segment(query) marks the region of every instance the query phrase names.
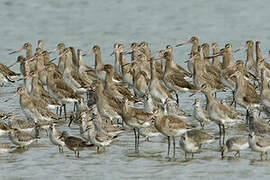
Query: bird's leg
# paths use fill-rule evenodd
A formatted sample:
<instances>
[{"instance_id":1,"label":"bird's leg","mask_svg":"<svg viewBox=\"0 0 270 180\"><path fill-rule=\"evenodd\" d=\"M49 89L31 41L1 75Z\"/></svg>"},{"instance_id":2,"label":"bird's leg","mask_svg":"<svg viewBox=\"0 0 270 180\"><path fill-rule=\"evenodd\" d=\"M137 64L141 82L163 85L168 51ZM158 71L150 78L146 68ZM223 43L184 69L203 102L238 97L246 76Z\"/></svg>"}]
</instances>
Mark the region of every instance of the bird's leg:
<instances>
[{"instance_id":1,"label":"bird's leg","mask_svg":"<svg viewBox=\"0 0 270 180\"><path fill-rule=\"evenodd\" d=\"M175 159L175 147L176 149L175 144L175 137L171 137L173 138L173 156Z\"/></svg>"},{"instance_id":2,"label":"bird's leg","mask_svg":"<svg viewBox=\"0 0 270 180\"><path fill-rule=\"evenodd\" d=\"M235 155L234 153L234 158L236 158L238 154L239 151L236 151Z\"/></svg>"},{"instance_id":3,"label":"bird's leg","mask_svg":"<svg viewBox=\"0 0 270 180\"><path fill-rule=\"evenodd\" d=\"M225 126L226 125L222 124L223 132L223 145L222 143L223 147L225 143Z\"/></svg>"},{"instance_id":4,"label":"bird's leg","mask_svg":"<svg viewBox=\"0 0 270 180\"><path fill-rule=\"evenodd\" d=\"M179 106L179 97L177 92L175 92L176 97L177 101L177 105Z\"/></svg>"},{"instance_id":5,"label":"bird's leg","mask_svg":"<svg viewBox=\"0 0 270 180\"><path fill-rule=\"evenodd\" d=\"M268 160L268 152L265 152L265 160Z\"/></svg>"},{"instance_id":6,"label":"bird's leg","mask_svg":"<svg viewBox=\"0 0 270 180\"><path fill-rule=\"evenodd\" d=\"M59 107L57 107L56 109L56 113L58 116Z\"/></svg>"},{"instance_id":7,"label":"bird's leg","mask_svg":"<svg viewBox=\"0 0 270 180\"><path fill-rule=\"evenodd\" d=\"M187 153L185 151L185 159L187 159Z\"/></svg>"},{"instance_id":8,"label":"bird's leg","mask_svg":"<svg viewBox=\"0 0 270 180\"><path fill-rule=\"evenodd\" d=\"M200 122L201 128L204 129L204 123L202 122Z\"/></svg>"},{"instance_id":9,"label":"bird's leg","mask_svg":"<svg viewBox=\"0 0 270 180\"><path fill-rule=\"evenodd\" d=\"M73 112L75 112L76 104L76 102L74 102L74 105Z\"/></svg>"},{"instance_id":10,"label":"bird's leg","mask_svg":"<svg viewBox=\"0 0 270 180\"><path fill-rule=\"evenodd\" d=\"M170 151L170 136L168 136L168 153L167 153L169 157Z\"/></svg>"},{"instance_id":11,"label":"bird's leg","mask_svg":"<svg viewBox=\"0 0 270 180\"><path fill-rule=\"evenodd\" d=\"M66 111L66 104L63 105L64 110L65 120L67 120L67 117L66 114L67 116Z\"/></svg>"},{"instance_id":12,"label":"bird's leg","mask_svg":"<svg viewBox=\"0 0 270 180\"><path fill-rule=\"evenodd\" d=\"M261 162L263 159L263 152L261 152L260 154Z\"/></svg>"},{"instance_id":13,"label":"bird's leg","mask_svg":"<svg viewBox=\"0 0 270 180\"><path fill-rule=\"evenodd\" d=\"M235 93L236 92L232 91L232 98L233 98L231 103L230 106L232 106L235 101L235 95L234 97Z\"/></svg>"},{"instance_id":14,"label":"bird's leg","mask_svg":"<svg viewBox=\"0 0 270 180\"><path fill-rule=\"evenodd\" d=\"M247 123L249 116L249 110L247 108L246 113L246 123Z\"/></svg>"},{"instance_id":15,"label":"bird's leg","mask_svg":"<svg viewBox=\"0 0 270 180\"><path fill-rule=\"evenodd\" d=\"M106 152L106 149L104 145L103 147L103 151Z\"/></svg>"},{"instance_id":16,"label":"bird's leg","mask_svg":"<svg viewBox=\"0 0 270 180\"><path fill-rule=\"evenodd\" d=\"M49 134L48 135L48 130L46 128L45 130L47 137Z\"/></svg>"},{"instance_id":17,"label":"bird's leg","mask_svg":"<svg viewBox=\"0 0 270 180\"><path fill-rule=\"evenodd\" d=\"M134 131L135 141L135 153L137 149L137 140L136 129L134 127Z\"/></svg>"},{"instance_id":18,"label":"bird's leg","mask_svg":"<svg viewBox=\"0 0 270 180\"><path fill-rule=\"evenodd\" d=\"M77 152L77 156L79 159L79 149Z\"/></svg>"},{"instance_id":19,"label":"bird's leg","mask_svg":"<svg viewBox=\"0 0 270 180\"><path fill-rule=\"evenodd\" d=\"M99 154L100 153L99 146L97 146L97 154Z\"/></svg>"},{"instance_id":20,"label":"bird's leg","mask_svg":"<svg viewBox=\"0 0 270 180\"><path fill-rule=\"evenodd\" d=\"M221 138L222 134L221 129L221 124L219 122L218 126L219 124L219 136L220 134L219 142L220 148L221 146Z\"/></svg>"},{"instance_id":21,"label":"bird's leg","mask_svg":"<svg viewBox=\"0 0 270 180\"><path fill-rule=\"evenodd\" d=\"M89 91L88 89L86 93L87 101L88 103L89 100Z\"/></svg>"},{"instance_id":22,"label":"bird's leg","mask_svg":"<svg viewBox=\"0 0 270 180\"><path fill-rule=\"evenodd\" d=\"M138 146L137 144L138 151L139 153L139 145L140 133L138 128L137 130L137 134L138 138L137 140Z\"/></svg>"},{"instance_id":23,"label":"bird's leg","mask_svg":"<svg viewBox=\"0 0 270 180\"><path fill-rule=\"evenodd\" d=\"M62 110L63 104L60 108L59 113L60 118L62 114Z\"/></svg>"},{"instance_id":24,"label":"bird's leg","mask_svg":"<svg viewBox=\"0 0 270 180\"><path fill-rule=\"evenodd\" d=\"M190 153L192 154L192 160L194 157L194 153Z\"/></svg>"}]
</instances>

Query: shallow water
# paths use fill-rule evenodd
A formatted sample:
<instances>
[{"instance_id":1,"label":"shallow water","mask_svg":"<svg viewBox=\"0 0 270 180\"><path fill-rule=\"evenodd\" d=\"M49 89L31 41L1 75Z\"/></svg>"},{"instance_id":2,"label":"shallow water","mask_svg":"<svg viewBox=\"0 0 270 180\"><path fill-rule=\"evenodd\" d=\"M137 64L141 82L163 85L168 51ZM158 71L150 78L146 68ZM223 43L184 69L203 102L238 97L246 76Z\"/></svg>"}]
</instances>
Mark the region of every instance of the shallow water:
<instances>
[{"instance_id":1,"label":"shallow water","mask_svg":"<svg viewBox=\"0 0 270 180\"><path fill-rule=\"evenodd\" d=\"M270 45L270 38L269 31L270 27L268 10L270 5L266 0L257 1L249 0L238 0L217 1L201 0L179 1L175 0L167 1L160 0L150 1L140 0L134 1L114 0L116 1L104 0L97 1L79 0L75 1L69 0L62 1L58 0L38 1L2 0L0 8L1 25L0 32L0 58L3 63L10 64L16 60L17 55L8 55L9 51L19 48L26 42L31 42L35 48L37 40L44 39L45 49L53 49L58 42L63 42L70 46L87 50L96 44L101 45L103 62L112 62L113 58L108 55L112 52L114 42L123 43L127 48L131 42L145 40L150 42L153 53L169 44L173 45L187 40L194 35L198 36L201 42L217 42L222 48L227 42L231 42L234 48L240 47L249 39L262 41L262 50L265 56ZM227 158L221 161L220 155L217 151L218 142L206 146L202 153L196 154L194 159L184 160L184 154L179 148L177 142L177 150L176 159L171 159L166 156L167 145L165 140L160 137L152 139L153 142L141 142L141 154L134 154L134 139L131 131L122 135L108 148L106 154L96 154L95 149L81 152L81 158L75 158L73 153L65 148L65 154L59 154L57 148L50 143L46 136L37 143L27 150L19 150L13 153L5 154L0 154L0 167L1 179L16 179L20 177L24 179L44 179L48 177L52 179L166 179L174 179L178 178L185 179L254 179L258 177L262 179L269 179L269 161L258 161L259 155L248 150L242 153L240 159ZM18 117L24 118L20 110L18 97L6 103L0 103L0 109L8 112L14 111ZM187 59L190 46L175 49L175 56L179 63L184 66L183 61ZM187 94L182 94L180 106L190 114L193 109L191 105L196 97L189 98ZM11 96L19 84L8 87L0 88L0 102ZM217 129L215 123L207 126L212 134L217 134ZM89 57L84 59L87 64L93 64L93 57ZM244 59L245 52L240 52L234 57ZM228 136L240 133L235 130L229 129ZM78 129L71 129L71 134L78 135ZM225 98L229 93L222 93L219 97ZM7 142L8 138L2 137L0 141ZM13 70L19 70L18 64ZM240 134L246 134L242 130Z\"/></svg>"}]
</instances>

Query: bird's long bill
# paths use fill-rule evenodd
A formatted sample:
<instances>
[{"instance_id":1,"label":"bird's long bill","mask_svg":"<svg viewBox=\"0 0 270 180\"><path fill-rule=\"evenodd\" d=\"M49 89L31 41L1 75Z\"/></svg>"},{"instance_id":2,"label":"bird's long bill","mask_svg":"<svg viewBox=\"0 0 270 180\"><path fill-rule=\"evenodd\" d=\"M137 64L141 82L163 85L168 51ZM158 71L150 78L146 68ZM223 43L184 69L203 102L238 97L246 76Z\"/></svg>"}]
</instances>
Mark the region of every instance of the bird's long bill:
<instances>
[{"instance_id":1,"label":"bird's long bill","mask_svg":"<svg viewBox=\"0 0 270 180\"><path fill-rule=\"evenodd\" d=\"M190 97L195 96L193 95L197 94L201 92L201 89L198 89L197 91L189 96Z\"/></svg>"},{"instance_id":2,"label":"bird's long bill","mask_svg":"<svg viewBox=\"0 0 270 180\"><path fill-rule=\"evenodd\" d=\"M14 51L9 53L9 55L17 53L23 50L25 48L23 47L20 48Z\"/></svg>"},{"instance_id":3,"label":"bird's long bill","mask_svg":"<svg viewBox=\"0 0 270 180\"><path fill-rule=\"evenodd\" d=\"M193 41L189 40L188 41L175 45L175 47L179 47L184 45L189 44Z\"/></svg>"},{"instance_id":4,"label":"bird's long bill","mask_svg":"<svg viewBox=\"0 0 270 180\"><path fill-rule=\"evenodd\" d=\"M204 57L206 58L208 58L206 59L217 57L222 55L219 53L216 54L211 56Z\"/></svg>"},{"instance_id":5,"label":"bird's long bill","mask_svg":"<svg viewBox=\"0 0 270 180\"><path fill-rule=\"evenodd\" d=\"M208 49L211 50L214 48L214 45L213 45Z\"/></svg>"},{"instance_id":6,"label":"bird's long bill","mask_svg":"<svg viewBox=\"0 0 270 180\"><path fill-rule=\"evenodd\" d=\"M33 76L27 75L17 80L18 81L19 81L31 78Z\"/></svg>"},{"instance_id":7,"label":"bird's long bill","mask_svg":"<svg viewBox=\"0 0 270 180\"><path fill-rule=\"evenodd\" d=\"M119 52L119 49L118 48L114 48L113 52L109 55L111 56L113 55L117 52Z\"/></svg>"},{"instance_id":8,"label":"bird's long bill","mask_svg":"<svg viewBox=\"0 0 270 180\"><path fill-rule=\"evenodd\" d=\"M149 120L150 120L154 119L154 115L153 114L149 114L148 116Z\"/></svg>"},{"instance_id":9,"label":"bird's long bill","mask_svg":"<svg viewBox=\"0 0 270 180\"><path fill-rule=\"evenodd\" d=\"M104 68L97 68L93 71L104 71Z\"/></svg>"},{"instance_id":10,"label":"bird's long bill","mask_svg":"<svg viewBox=\"0 0 270 180\"><path fill-rule=\"evenodd\" d=\"M270 51L269 54L263 59L265 60L270 58Z\"/></svg>"},{"instance_id":11,"label":"bird's long bill","mask_svg":"<svg viewBox=\"0 0 270 180\"><path fill-rule=\"evenodd\" d=\"M228 67L227 65L227 68L231 68L236 66L236 63L232 63L234 64L230 64Z\"/></svg>"},{"instance_id":12,"label":"bird's long bill","mask_svg":"<svg viewBox=\"0 0 270 180\"><path fill-rule=\"evenodd\" d=\"M92 49L90 50L85 54L81 55L84 56L88 56L94 53Z\"/></svg>"},{"instance_id":13,"label":"bird's long bill","mask_svg":"<svg viewBox=\"0 0 270 180\"><path fill-rule=\"evenodd\" d=\"M159 53L154 57L153 58L152 60L161 60L163 57L163 55Z\"/></svg>"},{"instance_id":14,"label":"bird's long bill","mask_svg":"<svg viewBox=\"0 0 270 180\"><path fill-rule=\"evenodd\" d=\"M51 62L57 60L55 59L60 58L64 56L66 54L64 53L63 53L58 56L50 60Z\"/></svg>"},{"instance_id":15,"label":"bird's long bill","mask_svg":"<svg viewBox=\"0 0 270 180\"><path fill-rule=\"evenodd\" d=\"M133 59L130 63L127 63L123 65L121 66L124 67L130 64L133 64L137 62L137 59Z\"/></svg>"},{"instance_id":16,"label":"bird's long bill","mask_svg":"<svg viewBox=\"0 0 270 180\"><path fill-rule=\"evenodd\" d=\"M122 68L132 63L130 62L131 63L127 63L123 65L122 64Z\"/></svg>"},{"instance_id":17,"label":"bird's long bill","mask_svg":"<svg viewBox=\"0 0 270 180\"><path fill-rule=\"evenodd\" d=\"M10 68L17 64L18 62L19 61L15 61L14 63L7 67Z\"/></svg>"},{"instance_id":18,"label":"bird's long bill","mask_svg":"<svg viewBox=\"0 0 270 180\"><path fill-rule=\"evenodd\" d=\"M58 137L58 139L59 139L63 138L64 134L62 132L61 136Z\"/></svg>"},{"instance_id":19,"label":"bird's long bill","mask_svg":"<svg viewBox=\"0 0 270 180\"><path fill-rule=\"evenodd\" d=\"M48 68L44 67L46 68L42 68L38 70L36 71L38 72L43 72Z\"/></svg>"},{"instance_id":20,"label":"bird's long bill","mask_svg":"<svg viewBox=\"0 0 270 180\"><path fill-rule=\"evenodd\" d=\"M5 102L7 102L12 99L19 94L18 93L17 91L16 93L15 93L9 98L4 101Z\"/></svg>"},{"instance_id":21,"label":"bird's long bill","mask_svg":"<svg viewBox=\"0 0 270 180\"><path fill-rule=\"evenodd\" d=\"M237 70L236 72L230 75L230 78L236 76Z\"/></svg>"},{"instance_id":22,"label":"bird's long bill","mask_svg":"<svg viewBox=\"0 0 270 180\"><path fill-rule=\"evenodd\" d=\"M25 61L28 61L26 62L32 61L36 58L35 57L34 55L33 57Z\"/></svg>"},{"instance_id":23,"label":"bird's long bill","mask_svg":"<svg viewBox=\"0 0 270 180\"><path fill-rule=\"evenodd\" d=\"M245 49L249 46L246 45L242 46L242 47L237 49L234 51L235 53L243 49Z\"/></svg>"},{"instance_id":24,"label":"bird's long bill","mask_svg":"<svg viewBox=\"0 0 270 180\"><path fill-rule=\"evenodd\" d=\"M49 50L49 54L54 53L59 50L57 49L59 48L56 48L54 49L50 51Z\"/></svg>"},{"instance_id":25,"label":"bird's long bill","mask_svg":"<svg viewBox=\"0 0 270 180\"><path fill-rule=\"evenodd\" d=\"M185 63L192 62L194 60L194 56L192 57L186 61L185 62Z\"/></svg>"},{"instance_id":26,"label":"bird's long bill","mask_svg":"<svg viewBox=\"0 0 270 180\"><path fill-rule=\"evenodd\" d=\"M124 51L125 56L127 54L131 54L133 51L133 49L131 48L127 49L129 50Z\"/></svg>"},{"instance_id":27,"label":"bird's long bill","mask_svg":"<svg viewBox=\"0 0 270 180\"><path fill-rule=\"evenodd\" d=\"M52 62L56 60L58 58L56 57L50 60L50 62Z\"/></svg>"}]
</instances>

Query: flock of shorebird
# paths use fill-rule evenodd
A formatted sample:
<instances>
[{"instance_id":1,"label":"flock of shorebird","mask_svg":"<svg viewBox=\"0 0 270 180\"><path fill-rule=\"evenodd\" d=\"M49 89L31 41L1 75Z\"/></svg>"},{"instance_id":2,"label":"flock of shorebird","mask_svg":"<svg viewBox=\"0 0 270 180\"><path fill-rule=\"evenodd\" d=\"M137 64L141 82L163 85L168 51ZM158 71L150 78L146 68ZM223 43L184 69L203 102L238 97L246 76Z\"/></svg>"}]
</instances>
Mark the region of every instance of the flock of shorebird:
<instances>
[{"instance_id":1,"label":"flock of shorebird","mask_svg":"<svg viewBox=\"0 0 270 180\"><path fill-rule=\"evenodd\" d=\"M72 47L66 47L63 43L59 43L55 50L47 51L43 49L43 41L39 40L34 56L31 43L27 42L19 49L9 54L14 54L26 49L26 57L21 55L17 57L17 61L8 67L0 63L0 82L3 86L8 82L24 81L24 85L18 87L16 93L4 101L7 102L16 95L20 95L20 106L27 120L16 119L13 113L0 112L0 135L8 135L12 143L19 147L27 147L40 139L40 132L46 131L51 143L59 147L59 152L63 152L64 146L75 152L75 156L79 157L79 152L95 145L98 153L111 144L122 133L133 130L135 138L135 152L139 153L140 135L148 139L157 136L165 136L168 140L168 156L170 156L171 142L173 146L173 157L175 157L176 138L180 138L179 143L181 148L185 153L185 157L189 154L193 155L201 151L203 145L219 140L219 150L223 158L226 152L235 151L235 157L240 156L240 151L249 149L260 153L261 159L266 159L270 150L270 139L266 137L270 132L270 124L266 119L261 117L261 112L266 116L270 116L270 91L268 83L270 76L270 65L266 61L270 54L263 59L260 48L260 42L256 41L256 49L253 41L247 41L244 46L234 51L231 44L227 44L221 50L216 43L209 44L205 43L200 45L197 37L193 37L189 40L174 47L192 44L190 55L190 59L186 61L188 70L177 64L174 58L173 46L168 45L153 57L148 42L132 43L129 49L125 50L122 44L115 44L111 56L115 56L114 64L104 64L101 57L101 49L97 44L90 50L84 53L80 48L76 50ZM188 92L193 96L198 93L204 93L206 100L206 108L201 103L202 99L195 99L193 114L189 115L180 108L181 98L178 94ZM70 126L76 123L80 128L80 137L72 136L66 131L61 132L57 126ZM210 121L217 124L219 128L219 137L215 137L206 132ZM246 49L247 53L246 61L234 60L234 53ZM230 137L225 144L225 129L233 129L243 136ZM83 57L94 54L95 66L91 67L84 64ZM232 96L220 101L216 97L218 92L223 92L230 89ZM0 152L10 152L15 147L9 143L0 143ZM17 63L20 63L20 74L14 72L9 69ZM74 104L73 111L67 113L66 104ZM246 115L236 110L236 104L246 110ZM58 51L59 55L55 59L50 59L50 55ZM198 125L187 122L194 119L198 121ZM131 55L131 60L127 61L126 55ZM236 128L245 125L241 131ZM58 59L58 66L53 62ZM254 50L256 54L256 60L254 60ZM218 57L222 55L222 62ZM229 106L226 101L231 101Z\"/></svg>"}]
</instances>

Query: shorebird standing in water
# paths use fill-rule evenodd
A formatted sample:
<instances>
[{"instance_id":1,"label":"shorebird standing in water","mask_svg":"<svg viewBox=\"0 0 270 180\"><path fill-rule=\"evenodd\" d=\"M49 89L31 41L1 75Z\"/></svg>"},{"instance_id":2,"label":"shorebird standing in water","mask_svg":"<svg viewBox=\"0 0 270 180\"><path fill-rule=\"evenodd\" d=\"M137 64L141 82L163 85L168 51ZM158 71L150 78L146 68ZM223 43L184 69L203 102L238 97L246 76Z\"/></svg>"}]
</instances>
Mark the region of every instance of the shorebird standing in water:
<instances>
[{"instance_id":1,"label":"shorebird standing in water","mask_svg":"<svg viewBox=\"0 0 270 180\"><path fill-rule=\"evenodd\" d=\"M257 136L256 136L254 132L250 132L248 138L249 147L250 147L252 151L258 152L260 153L260 157L262 161L264 155L266 160L268 157L268 151L270 151L270 139L264 138Z\"/></svg>"},{"instance_id":2,"label":"shorebird standing in water","mask_svg":"<svg viewBox=\"0 0 270 180\"><path fill-rule=\"evenodd\" d=\"M236 136L238 137L233 137L227 140L225 146L224 144L221 148L221 157L224 158L224 154L228 152L236 151L236 154L235 152L234 157L240 157L240 151L245 150L249 147L248 138L246 137Z\"/></svg>"},{"instance_id":3,"label":"shorebird standing in water","mask_svg":"<svg viewBox=\"0 0 270 180\"><path fill-rule=\"evenodd\" d=\"M79 151L83 150L88 149L94 145L92 144L90 144L86 141L81 138L73 136L69 136L68 132L67 131L63 131L61 137L60 135L59 139L62 138L64 139L64 142L67 148L73 151L74 151L75 155L75 157L79 157Z\"/></svg>"},{"instance_id":4,"label":"shorebird standing in water","mask_svg":"<svg viewBox=\"0 0 270 180\"><path fill-rule=\"evenodd\" d=\"M38 139L32 135L24 132L22 132L17 129L11 129L9 133L9 137L11 141L11 142L20 147L26 147L37 141Z\"/></svg>"}]
</instances>

